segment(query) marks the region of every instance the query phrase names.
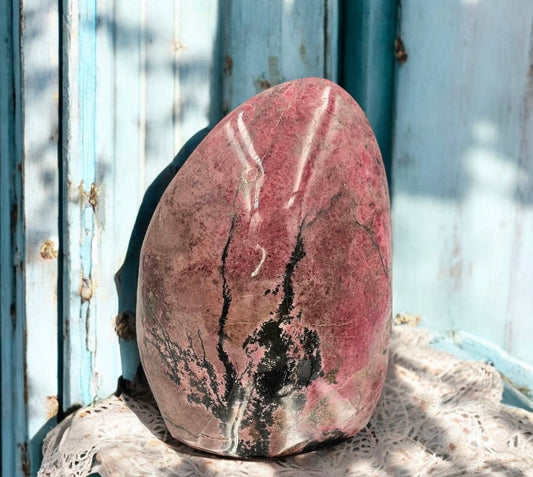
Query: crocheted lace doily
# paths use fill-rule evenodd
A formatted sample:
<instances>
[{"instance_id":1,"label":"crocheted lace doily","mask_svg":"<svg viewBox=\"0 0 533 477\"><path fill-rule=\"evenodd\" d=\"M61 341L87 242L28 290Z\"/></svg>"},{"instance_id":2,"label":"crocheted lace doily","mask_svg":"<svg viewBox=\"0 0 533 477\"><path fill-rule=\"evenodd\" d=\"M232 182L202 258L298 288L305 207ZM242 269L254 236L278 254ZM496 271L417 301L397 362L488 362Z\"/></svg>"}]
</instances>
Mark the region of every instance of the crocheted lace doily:
<instances>
[{"instance_id":1,"label":"crocheted lace doily","mask_svg":"<svg viewBox=\"0 0 533 477\"><path fill-rule=\"evenodd\" d=\"M514 476L533 475L533 413L500 404L502 385L499 373L488 364L462 361L429 347L427 332L408 326L395 326L392 335L388 374L383 393L369 425L353 438L340 444L309 453L273 460L237 460L213 456L190 449L171 438L149 393L122 393L119 397L113 396L81 409L64 420L47 435L44 444L44 459L38 476L86 476L97 471L102 477L171 476L177 477L254 476L277 477L310 476L419 476L491 475Z\"/></svg>"}]
</instances>

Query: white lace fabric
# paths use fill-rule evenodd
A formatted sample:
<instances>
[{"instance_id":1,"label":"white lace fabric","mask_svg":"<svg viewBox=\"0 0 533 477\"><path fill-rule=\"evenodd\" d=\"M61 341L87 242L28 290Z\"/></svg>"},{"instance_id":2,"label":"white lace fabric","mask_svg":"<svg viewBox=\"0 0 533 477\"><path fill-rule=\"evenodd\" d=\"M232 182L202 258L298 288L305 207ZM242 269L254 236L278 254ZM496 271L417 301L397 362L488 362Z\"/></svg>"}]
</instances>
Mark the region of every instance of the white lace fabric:
<instances>
[{"instance_id":1,"label":"white lace fabric","mask_svg":"<svg viewBox=\"0 0 533 477\"><path fill-rule=\"evenodd\" d=\"M113 396L81 409L64 420L47 435L43 448L44 459L38 477L68 476L81 477L97 472L103 477L136 477L147 476L180 477L251 476L255 477L378 476L533 476L533 413L500 404L503 389L500 374L486 363L461 361L448 354L428 347L428 332L409 326L394 326L392 334L388 374L383 393L369 425L354 437L342 443L315 451L281 459L238 460L213 456L191 449L175 440L168 434L159 411L149 394Z\"/></svg>"}]
</instances>

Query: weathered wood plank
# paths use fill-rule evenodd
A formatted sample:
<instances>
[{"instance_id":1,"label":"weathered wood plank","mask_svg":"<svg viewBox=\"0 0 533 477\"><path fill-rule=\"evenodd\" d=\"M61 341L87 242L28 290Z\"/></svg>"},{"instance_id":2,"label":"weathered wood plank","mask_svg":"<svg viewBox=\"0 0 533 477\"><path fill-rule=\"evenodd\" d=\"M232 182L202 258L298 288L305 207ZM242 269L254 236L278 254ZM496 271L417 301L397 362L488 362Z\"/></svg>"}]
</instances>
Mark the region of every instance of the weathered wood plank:
<instances>
[{"instance_id":1,"label":"weathered wood plank","mask_svg":"<svg viewBox=\"0 0 533 477\"><path fill-rule=\"evenodd\" d=\"M0 73L0 170L0 327L0 372L1 384L0 393L1 415L1 467L3 475L22 476L28 467L27 454L27 410L25 397L26 383L24 377L25 360L24 319L24 288L23 265L24 235L22 201L22 97L20 71L20 22L18 2L0 2L0 34L4 51Z\"/></svg>"},{"instance_id":2,"label":"weathered wood plank","mask_svg":"<svg viewBox=\"0 0 533 477\"><path fill-rule=\"evenodd\" d=\"M66 61L64 72L63 97L63 160L64 178L63 201L65 222L63 226L65 256L64 275L64 310L65 314L63 356L63 404L66 408L75 403L89 403L97 394L100 383L94 368L94 362L97 349L97 311L95 293L98 281L98 228L96 217L99 190L96 181L96 93L96 6L94 1L64 3L64 19L63 41L65 45Z\"/></svg>"},{"instance_id":3,"label":"weathered wood plank","mask_svg":"<svg viewBox=\"0 0 533 477\"><path fill-rule=\"evenodd\" d=\"M382 154L389 181L391 180L391 167L392 127L394 94L394 42L395 38L398 0L341 0L341 53L342 59L340 77L341 84L356 100L365 112L377 138Z\"/></svg>"},{"instance_id":4,"label":"weathered wood plank","mask_svg":"<svg viewBox=\"0 0 533 477\"><path fill-rule=\"evenodd\" d=\"M111 234L118 234L112 239L114 250L114 258L108 261L108 276L118 271L122 260L126 259L126 249L129 235L135 220L136 210L145 187L146 109L144 91L146 87L145 56L145 14L140 0L127 3L116 3L114 11L105 12L106 23L111 26L111 33L114 37L112 56L114 76L113 81L114 96L109 104L101 110L101 114L111 113L114 133L112 149L107 155L112 162L113 166L107 180L105 207L107 227ZM121 366L124 377L133 378L138 360L136 341L127 343L121 341ZM135 312L136 294L134 290L136 284L126 281L118 286L120 294L115 312ZM115 104L112 112L108 109L111 104ZM106 69L102 69L102 76L105 76ZM163 17L168 21L170 14ZM113 286L109 289L114 293Z\"/></svg>"},{"instance_id":5,"label":"weathered wood plank","mask_svg":"<svg viewBox=\"0 0 533 477\"><path fill-rule=\"evenodd\" d=\"M252 9L246 0L236 0L224 3L223 19L225 84L224 91L224 111L231 110L253 95L273 85L299 77L314 76L336 79L337 38L336 25L338 18L337 2L326 0L278 0L267 2L256 2Z\"/></svg>"},{"instance_id":6,"label":"weathered wood plank","mask_svg":"<svg viewBox=\"0 0 533 477\"><path fill-rule=\"evenodd\" d=\"M141 1L125 3L101 0L68 4L65 36L68 58L65 117L65 164L70 186L64 193L67 198L65 230L68 249L65 283L68 293L65 306L69 320L65 343L64 406L78 402L87 403L112 392L121 373L131 379L138 363L135 342L121 343L121 354L113 327L113 318L119 311L135 312L135 276L119 283L119 298L115 289L114 277L125 258L130 234L145 189L171 160L188 136L208 124L212 88L210 74L215 57L213 53L218 21L216 2L207 1L191 4L169 0L147 4Z\"/></svg>"},{"instance_id":7,"label":"weathered wood plank","mask_svg":"<svg viewBox=\"0 0 533 477\"><path fill-rule=\"evenodd\" d=\"M58 20L58 5L54 0L24 1L22 40L23 57L22 80L24 106L23 131L23 151L24 157L23 218L25 231L24 256L24 304L26 339L26 354L27 404L30 471L35 472L40 460L40 440L54 423L58 405L57 358L58 292L58 249L59 245L58 222L59 200L58 138L59 65Z\"/></svg>"},{"instance_id":8,"label":"weathered wood plank","mask_svg":"<svg viewBox=\"0 0 533 477\"><path fill-rule=\"evenodd\" d=\"M529 342L533 333L529 312L533 306L531 287L533 264L531 250L533 223L533 171L530 159L533 153L531 52L532 48L533 3L526 0L511 2L431 2L404 0L402 4L400 30L408 56L407 61L398 67L396 112L394 136L393 203L395 305L396 311L415 310L436 328L465 330L500 345L516 357L533 363L533 352Z\"/></svg>"},{"instance_id":9,"label":"weathered wood plank","mask_svg":"<svg viewBox=\"0 0 533 477\"><path fill-rule=\"evenodd\" d=\"M217 29L217 1L207 0L195 3L166 1L147 5L141 14L142 22L139 32L141 39L137 52L126 61L123 57L123 43L115 52L121 77L126 78L135 83L139 71L141 76L137 96L137 112L129 117L136 117L139 130L138 136L142 139L137 156L125 154L123 148L117 147L116 164L129 169L131 174L136 174L140 185L135 197L126 189L116 195L116 233L123 227L120 244L124 247L114 260L118 267L124 259L129 236L144 191L190 137L209 123L212 102L220 102L219 96L212 97L213 91L211 76L216 58L214 52ZM121 276L119 311L135 311L136 299L136 271ZM117 96L118 107L116 119L117 141L128 141L129 135L122 130L123 114L131 114L132 95ZM135 342L122 343L122 366L125 377L131 377L135 371L138 360ZM120 27L132 14L125 10L121 21L117 15L116 24ZM126 206L130 208L127 218L123 212ZM122 37L119 29L116 37ZM138 157L137 161L132 161L132 157Z\"/></svg>"},{"instance_id":10,"label":"weathered wood plank","mask_svg":"<svg viewBox=\"0 0 533 477\"><path fill-rule=\"evenodd\" d=\"M174 125L176 134L174 144L174 154L197 132L201 129L220 120L222 116L222 56L221 44L222 0L198 0L194 2L177 2L175 14L174 63L176 70L175 74Z\"/></svg>"}]
</instances>

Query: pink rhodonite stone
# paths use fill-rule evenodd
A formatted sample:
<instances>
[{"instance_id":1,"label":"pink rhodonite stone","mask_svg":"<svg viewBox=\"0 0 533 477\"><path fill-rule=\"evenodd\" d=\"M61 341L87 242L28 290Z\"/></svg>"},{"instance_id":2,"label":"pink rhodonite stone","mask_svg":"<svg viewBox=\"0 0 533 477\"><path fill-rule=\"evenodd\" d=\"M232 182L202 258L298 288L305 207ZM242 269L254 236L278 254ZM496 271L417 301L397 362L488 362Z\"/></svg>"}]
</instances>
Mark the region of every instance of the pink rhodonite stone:
<instances>
[{"instance_id":1,"label":"pink rhodonite stone","mask_svg":"<svg viewBox=\"0 0 533 477\"><path fill-rule=\"evenodd\" d=\"M151 221L142 247L138 296L137 329L141 360L153 392L171 435L190 446L223 455L245 457L286 455L354 435L367 424L379 397L386 373L391 307L391 233L389 200L385 173L378 145L363 111L343 89L325 79L307 78L281 84L253 97L224 118L197 147L164 193Z\"/></svg>"}]
</instances>

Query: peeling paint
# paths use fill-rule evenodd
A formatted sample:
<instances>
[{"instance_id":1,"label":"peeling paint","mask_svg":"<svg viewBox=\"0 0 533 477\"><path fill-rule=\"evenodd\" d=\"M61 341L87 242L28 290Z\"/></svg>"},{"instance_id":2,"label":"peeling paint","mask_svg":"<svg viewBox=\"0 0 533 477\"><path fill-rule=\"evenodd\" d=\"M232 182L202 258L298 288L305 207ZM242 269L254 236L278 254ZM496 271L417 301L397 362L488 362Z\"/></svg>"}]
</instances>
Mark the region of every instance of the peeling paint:
<instances>
[{"instance_id":1,"label":"peeling paint","mask_svg":"<svg viewBox=\"0 0 533 477\"><path fill-rule=\"evenodd\" d=\"M93 207L93 211L94 210L98 203L98 197L99 191L96 186L94 182L91 185L90 191L88 195L88 200L89 204Z\"/></svg>"},{"instance_id":2,"label":"peeling paint","mask_svg":"<svg viewBox=\"0 0 533 477\"><path fill-rule=\"evenodd\" d=\"M93 284L91 278L83 277L82 276L80 287L80 292L79 292L83 302L88 302L92 299L93 295Z\"/></svg>"},{"instance_id":3,"label":"peeling paint","mask_svg":"<svg viewBox=\"0 0 533 477\"><path fill-rule=\"evenodd\" d=\"M94 210L98 204L98 200L100 192L100 188L92 181L89 191L85 190L85 184L83 180L78 184L79 197L87 201L87 202ZM69 191L70 189L70 181L68 184ZM77 199L72 198L75 203ZM81 203L82 207L83 207L83 202Z\"/></svg>"},{"instance_id":4,"label":"peeling paint","mask_svg":"<svg viewBox=\"0 0 533 477\"><path fill-rule=\"evenodd\" d=\"M24 476L28 476L29 477L31 473L30 469L30 465L28 447L28 443L26 442L22 442L17 444L20 452L20 459L21 469Z\"/></svg>"},{"instance_id":5,"label":"peeling paint","mask_svg":"<svg viewBox=\"0 0 533 477\"><path fill-rule=\"evenodd\" d=\"M48 420L53 418L58 415L59 407L59 402L57 394L52 396L46 396L46 420Z\"/></svg>"},{"instance_id":6,"label":"peeling paint","mask_svg":"<svg viewBox=\"0 0 533 477\"><path fill-rule=\"evenodd\" d=\"M40 248L40 257L46 260L55 259L58 257L58 248L56 244L53 240L49 239L45 241L44 241Z\"/></svg>"}]
</instances>

